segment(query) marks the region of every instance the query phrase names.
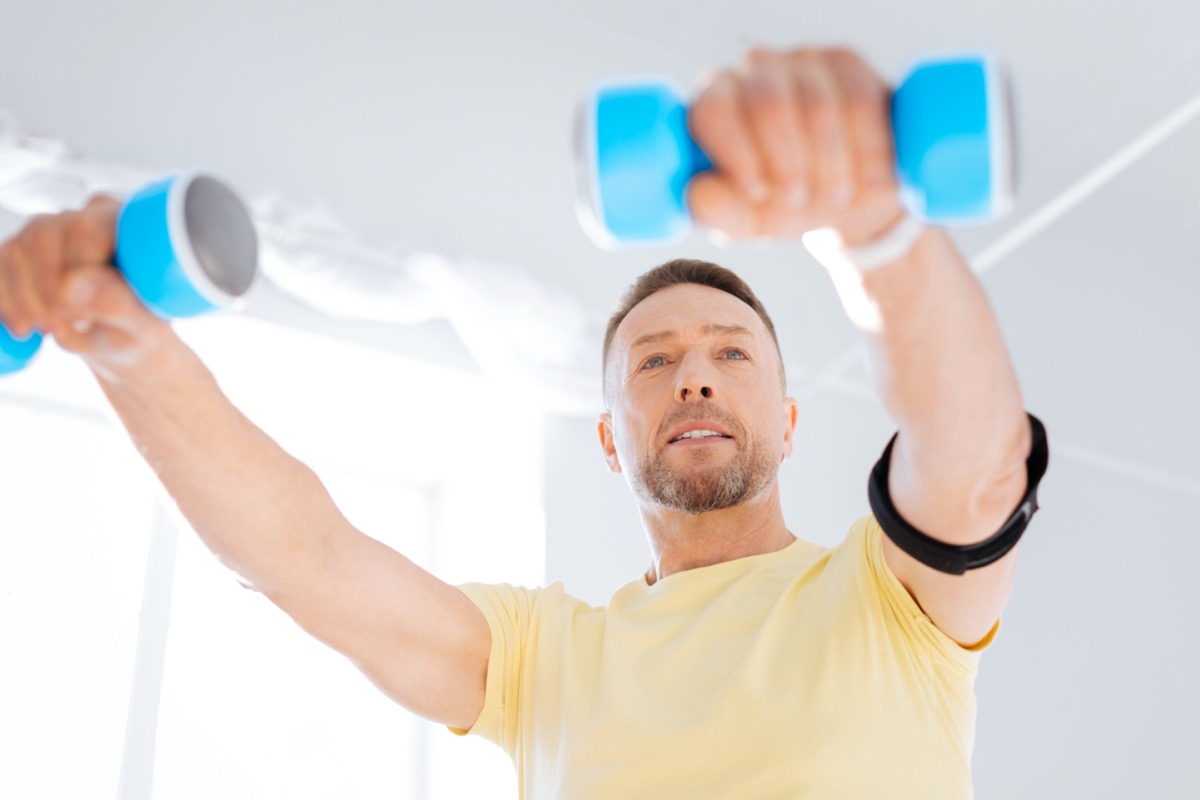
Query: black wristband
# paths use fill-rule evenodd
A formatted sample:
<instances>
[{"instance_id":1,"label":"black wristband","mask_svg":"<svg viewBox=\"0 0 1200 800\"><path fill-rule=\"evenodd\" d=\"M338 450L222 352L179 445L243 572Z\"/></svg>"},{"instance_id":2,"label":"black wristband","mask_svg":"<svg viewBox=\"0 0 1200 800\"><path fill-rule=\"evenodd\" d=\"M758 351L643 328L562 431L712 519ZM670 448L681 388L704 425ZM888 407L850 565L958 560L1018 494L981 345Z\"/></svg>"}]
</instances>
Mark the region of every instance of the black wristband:
<instances>
[{"instance_id":1,"label":"black wristband","mask_svg":"<svg viewBox=\"0 0 1200 800\"><path fill-rule=\"evenodd\" d=\"M1025 494L1014 512L1000 530L985 540L966 546L952 545L932 538L915 529L902 518L893 504L887 487L891 455L897 436L892 438L870 475L868 491L870 505L882 530L899 548L922 563L941 572L958 575L990 564L1001 558L1016 545L1037 509L1037 488L1047 469L1049 454L1045 428L1037 418L1028 413L1032 432L1032 448L1026 463L1028 479Z\"/></svg>"}]
</instances>

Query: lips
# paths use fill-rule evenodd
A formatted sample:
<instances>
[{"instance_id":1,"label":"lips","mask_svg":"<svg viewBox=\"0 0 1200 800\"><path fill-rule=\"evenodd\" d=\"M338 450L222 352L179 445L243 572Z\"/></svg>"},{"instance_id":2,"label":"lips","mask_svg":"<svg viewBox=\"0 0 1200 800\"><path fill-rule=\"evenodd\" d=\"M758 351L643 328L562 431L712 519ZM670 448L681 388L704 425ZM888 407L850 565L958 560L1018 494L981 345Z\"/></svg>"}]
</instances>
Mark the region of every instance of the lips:
<instances>
[{"instance_id":1,"label":"lips","mask_svg":"<svg viewBox=\"0 0 1200 800\"><path fill-rule=\"evenodd\" d=\"M668 439L668 444L673 444L681 442L700 441L713 441L734 438L720 426L708 421L693 421L682 425L673 430Z\"/></svg>"},{"instance_id":2,"label":"lips","mask_svg":"<svg viewBox=\"0 0 1200 800\"><path fill-rule=\"evenodd\" d=\"M693 431L671 440L667 444L673 444L685 442L710 441L718 441L731 439L731 437L707 430Z\"/></svg>"}]
</instances>

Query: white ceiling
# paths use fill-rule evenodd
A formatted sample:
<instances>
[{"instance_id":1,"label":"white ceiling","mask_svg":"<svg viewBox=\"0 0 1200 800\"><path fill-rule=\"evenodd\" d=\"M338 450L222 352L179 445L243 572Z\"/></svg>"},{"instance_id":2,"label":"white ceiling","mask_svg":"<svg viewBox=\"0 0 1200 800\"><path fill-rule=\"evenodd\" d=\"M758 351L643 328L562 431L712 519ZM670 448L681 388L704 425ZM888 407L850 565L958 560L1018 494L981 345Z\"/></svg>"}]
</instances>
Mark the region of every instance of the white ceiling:
<instances>
[{"instance_id":1,"label":"white ceiling","mask_svg":"<svg viewBox=\"0 0 1200 800\"><path fill-rule=\"evenodd\" d=\"M687 84L706 68L729 62L752 44L851 43L892 78L916 52L970 45L991 48L1009 64L1016 88L1021 168L1017 209L1003 223L959 233L964 252L976 257L1049 208L1119 152L1129 163L990 267L983 279L1003 324L1031 408L1047 422L1055 447L1036 531L1002 640L984 662L976 769L979 798L1177 796L1200 790L1196 728L1200 694L1181 665L1198 654L1185 640L1200 604L1192 576L1200 501L1200 381L1196 357L1200 328L1200 123L1191 118L1142 154L1123 149L1200 96L1200 3L1188 0L1034 2L1030 0L779 2L472 0L465 2L243 2L165 3L126 0L31 3L6 0L0 34L0 105L24 126L63 138L91 157L157 168L202 167L224 176L249 195L277 190L298 202L319 201L380 247L396 243L519 266L600 318L638 272L682 252L727 263L748 278L776 318L794 389L807 399L813 462L787 476L789 516L819 529L847 520L838 500L829 514L813 510L828 493L814 486L843 448L845 429L856 453L878 452L887 428L856 364L828 376L856 341L822 272L797 247L717 249L700 237L671 250L603 254L586 241L573 217L569 138L573 103L592 81L621 74L668 73ZM448 332L434 324L418 334L444 340ZM307 323L336 333L349 330L309 317ZM379 328L367 326L345 335L372 337ZM861 480L844 504L861 504ZM846 475L866 474L852 458Z\"/></svg>"}]
</instances>

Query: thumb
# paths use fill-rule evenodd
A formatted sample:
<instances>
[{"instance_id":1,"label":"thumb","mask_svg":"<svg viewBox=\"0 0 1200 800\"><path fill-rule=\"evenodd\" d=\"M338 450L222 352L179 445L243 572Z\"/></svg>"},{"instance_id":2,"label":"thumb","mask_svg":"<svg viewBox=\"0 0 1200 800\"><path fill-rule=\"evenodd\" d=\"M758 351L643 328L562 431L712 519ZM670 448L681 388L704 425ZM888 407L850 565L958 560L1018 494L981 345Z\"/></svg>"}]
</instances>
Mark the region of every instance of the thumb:
<instances>
[{"instance_id":1,"label":"thumb","mask_svg":"<svg viewBox=\"0 0 1200 800\"><path fill-rule=\"evenodd\" d=\"M61 288L59 306L61 315L65 315L71 324L84 323L90 326L100 326L117 329L125 333L136 336L140 330L158 320L138 299L129 285L115 268L100 265L80 269L68 277Z\"/></svg>"},{"instance_id":2,"label":"thumb","mask_svg":"<svg viewBox=\"0 0 1200 800\"><path fill-rule=\"evenodd\" d=\"M750 201L731 180L715 172L703 172L694 177L686 188L688 208L695 221L705 227L715 229L731 237L742 238L756 235L760 224L756 207Z\"/></svg>"}]
</instances>

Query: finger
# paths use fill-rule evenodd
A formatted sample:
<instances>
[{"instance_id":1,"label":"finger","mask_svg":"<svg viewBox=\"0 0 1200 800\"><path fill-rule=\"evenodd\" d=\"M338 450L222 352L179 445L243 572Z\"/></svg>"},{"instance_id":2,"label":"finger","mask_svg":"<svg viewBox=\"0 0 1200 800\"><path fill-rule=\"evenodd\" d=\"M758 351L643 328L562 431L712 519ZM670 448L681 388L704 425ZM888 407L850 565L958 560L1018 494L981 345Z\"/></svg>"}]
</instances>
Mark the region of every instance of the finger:
<instances>
[{"instance_id":1,"label":"finger","mask_svg":"<svg viewBox=\"0 0 1200 800\"><path fill-rule=\"evenodd\" d=\"M74 352L86 352L86 342L78 336L90 337L89 327L99 320L100 314L91 304L96 295L94 280L102 285L115 278L122 283L114 270L108 267L114 261L117 218L122 204L115 198L107 195L93 195L81 211L66 218L64 222L64 273L54 277L52 304L55 308L56 335L64 328L75 327L74 335L68 332L65 342L78 340Z\"/></svg>"},{"instance_id":2,"label":"finger","mask_svg":"<svg viewBox=\"0 0 1200 800\"><path fill-rule=\"evenodd\" d=\"M55 327L53 335L55 341L60 348L67 352L84 355L92 352L94 348L91 324L76 320L73 324L63 324Z\"/></svg>"},{"instance_id":3,"label":"finger","mask_svg":"<svg viewBox=\"0 0 1200 800\"><path fill-rule=\"evenodd\" d=\"M806 205L797 205L796 199L789 199L785 195L772 198L757 208L757 234L773 240L798 238L808 231L824 224L826 216L816 206Z\"/></svg>"},{"instance_id":4,"label":"finger","mask_svg":"<svg viewBox=\"0 0 1200 800\"><path fill-rule=\"evenodd\" d=\"M99 194L90 198L83 210L69 219L67 226L67 263L73 267L112 263L116 245L116 227L121 204L115 197Z\"/></svg>"},{"instance_id":5,"label":"finger","mask_svg":"<svg viewBox=\"0 0 1200 800\"><path fill-rule=\"evenodd\" d=\"M893 135L890 118L890 93L888 88L863 59L851 51L843 49L832 51L831 56L844 100L854 167L860 189L864 191L894 191L896 187Z\"/></svg>"},{"instance_id":6,"label":"finger","mask_svg":"<svg viewBox=\"0 0 1200 800\"><path fill-rule=\"evenodd\" d=\"M767 184L757 142L748 124L743 106L743 92L738 79L728 71L722 71L713 77L688 109L688 124L692 137L712 161L716 170L729 176L745 198L752 203L762 202L768 195Z\"/></svg>"},{"instance_id":7,"label":"finger","mask_svg":"<svg viewBox=\"0 0 1200 800\"><path fill-rule=\"evenodd\" d=\"M69 274L62 287L59 302L67 320L78 327L78 323L112 328L134 336L158 319L142 305L127 283L114 268L104 265L79 268Z\"/></svg>"},{"instance_id":8,"label":"finger","mask_svg":"<svg viewBox=\"0 0 1200 800\"><path fill-rule=\"evenodd\" d=\"M10 301L11 332L21 337L28 336L40 322L44 326L48 321L44 306L38 301L33 275L38 265L35 259L31 258L26 247L19 245L13 249L10 261L12 268L7 272L5 289Z\"/></svg>"},{"instance_id":9,"label":"finger","mask_svg":"<svg viewBox=\"0 0 1200 800\"><path fill-rule=\"evenodd\" d=\"M64 350L86 356L99 356L110 365L121 359L136 359L137 343L153 335L155 326L165 327L166 323L158 319L139 302L131 289L116 270L106 265L80 268L69 275L62 289L61 312L64 322L55 332L56 339Z\"/></svg>"},{"instance_id":10,"label":"finger","mask_svg":"<svg viewBox=\"0 0 1200 800\"><path fill-rule=\"evenodd\" d=\"M12 284L15 291L21 291L20 295L29 314L28 323L45 329L52 321L51 308L58 284L65 269L64 254L64 221L70 213L56 217L46 216L34 218L27 223L18 240L19 247L15 257L18 266L13 276Z\"/></svg>"},{"instance_id":11,"label":"finger","mask_svg":"<svg viewBox=\"0 0 1200 800\"><path fill-rule=\"evenodd\" d=\"M12 252L15 246L12 241L7 241L0 249L0 324L10 331L15 333L13 329L15 322L15 311L14 307L15 299L9 289L10 280L8 276L10 271L15 268Z\"/></svg>"},{"instance_id":12,"label":"finger","mask_svg":"<svg viewBox=\"0 0 1200 800\"><path fill-rule=\"evenodd\" d=\"M825 54L816 50L802 49L792 54L789 60L792 74L801 102L802 116L808 132L814 167L814 197L819 203L838 209L845 209L853 202L855 179L847 135L844 109L840 90Z\"/></svg>"},{"instance_id":13,"label":"finger","mask_svg":"<svg viewBox=\"0 0 1200 800\"><path fill-rule=\"evenodd\" d=\"M104 354L106 359L111 362L114 356L121 351L130 351L135 343L134 337L127 332L113 328L91 324L82 321L73 326L66 327L55 334L55 341L65 351L85 356L99 354Z\"/></svg>"},{"instance_id":14,"label":"finger","mask_svg":"<svg viewBox=\"0 0 1200 800\"><path fill-rule=\"evenodd\" d=\"M79 354L87 354L95 350L95 332L98 327L99 318L92 305L98 292L98 285L106 278L97 267L77 271L68 276L60 287L55 313L56 319L54 334L56 341L66 351Z\"/></svg>"},{"instance_id":15,"label":"finger","mask_svg":"<svg viewBox=\"0 0 1200 800\"><path fill-rule=\"evenodd\" d=\"M780 54L766 50L757 50L750 57L745 78L745 103L749 123L759 143L766 174L772 186L772 197L783 197L794 206L803 207L811 194L811 158L807 139L801 121L801 112L786 62Z\"/></svg>"},{"instance_id":16,"label":"finger","mask_svg":"<svg viewBox=\"0 0 1200 800\"><path fill-rule=\"evenodd\" d=\"M758 235L759 227L757 207L746 198L742 190L730 177L717 172L706 172L698 175L689 182L686 191L689 210L695 221L703 226L718 230L731 237L740 238Z\"/></svg>"}]
</instances>

